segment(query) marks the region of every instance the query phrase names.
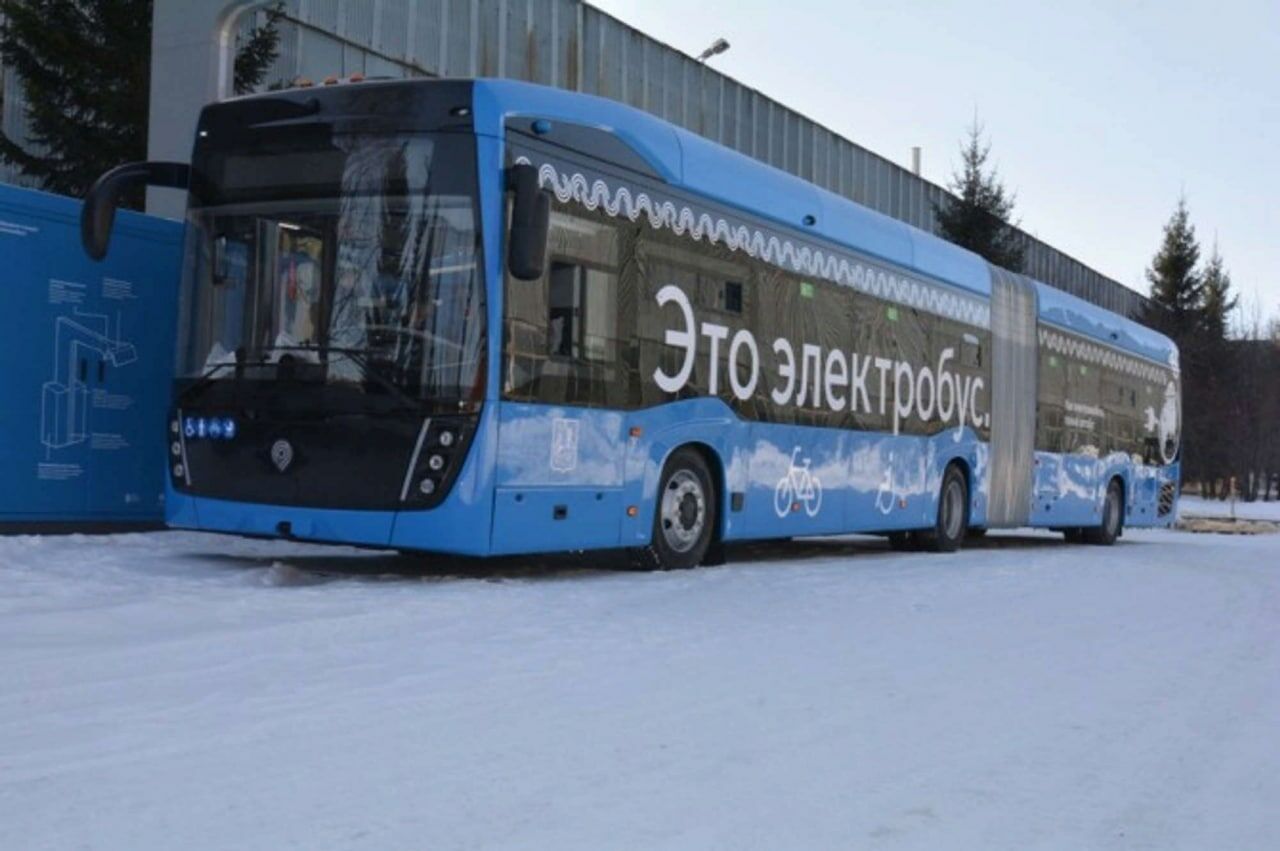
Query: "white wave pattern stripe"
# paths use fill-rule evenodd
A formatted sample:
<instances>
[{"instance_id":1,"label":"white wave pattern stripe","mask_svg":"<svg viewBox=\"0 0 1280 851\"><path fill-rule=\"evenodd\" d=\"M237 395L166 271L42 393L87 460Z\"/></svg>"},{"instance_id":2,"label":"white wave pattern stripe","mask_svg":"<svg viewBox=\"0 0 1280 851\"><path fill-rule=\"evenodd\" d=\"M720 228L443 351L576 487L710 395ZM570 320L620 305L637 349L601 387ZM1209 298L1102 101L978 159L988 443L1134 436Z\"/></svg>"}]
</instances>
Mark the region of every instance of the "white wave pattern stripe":
<instances>
[{"instance_id":1,"label":"white wave pattern stripe","mask_svg":"<svg viewBox=\"0 0 1280 851\"><path fill-rule=\"evenodd\" d=\"M625 217L632 221L646 220L653 229L669 229L678 235L688 235L698 241L706 240L783 268L850 287L875 297L925 311L973 326L989 328L990 312L987 303L897 273L866 264L738 224L665 201L655 200L643 191L634 194L625 185L613 190L603 179L590 180L580 172L566 174L545 162L539 169L540 184L551 189L561 203L576 202L593 211L603 211L611 217ZM518 162L529 164L523 156Z\"/></svg>"},{"instance_id":2,"label":"white wave pattern stripe","mask_svg":"<svg viewBox=\"0 0 1280 851\"><path fill-rule=\"evenodd\" d=\"M1128 357L1106 347L1090 343L1041 327L1038 332L1041 346L1052 352L1084 361L1091 364L1111 369L1155 383L1164 383L1170 378L1170 372L1155 365L1136 358Z\"/></svg>"}]
</instances>

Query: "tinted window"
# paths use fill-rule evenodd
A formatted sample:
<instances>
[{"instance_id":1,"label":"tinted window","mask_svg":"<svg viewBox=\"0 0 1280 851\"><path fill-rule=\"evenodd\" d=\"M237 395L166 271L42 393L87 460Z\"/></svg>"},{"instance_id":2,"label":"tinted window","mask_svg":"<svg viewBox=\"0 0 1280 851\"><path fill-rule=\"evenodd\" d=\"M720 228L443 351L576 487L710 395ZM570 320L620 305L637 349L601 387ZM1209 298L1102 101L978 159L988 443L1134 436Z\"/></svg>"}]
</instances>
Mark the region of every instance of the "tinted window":
<instances>
[{"instance_id":1,"label":"tinted window","mask_svg":"<svg viewBox=\"0 0 1280 851\"><path fill-rule=\"evenodd\" d=\"M621 407L628 404L634 380L626 377L626 349L631 333L628 312L621 307L621 281L634 237L610 219L586 211L557 204L551 220L547 273L538 281L507 280L506 367L504 390L508 398L539 402L607 405Z\"/></svg>"},{"instance_id":2,"label":"tinted window","mask_svg":"<svg viewBox=\"0 0 1280 851\"><path fill-rule=\"evenodd\" d=\"M892 364L902 362L934 371L941 360L949 373L968 383L965 425L972 425L971 412L989 411L989 367L984 357L988 331L870 296L851 287L790 272L704 237L696 240L686 220L682 233L652 226L648 215L611 217L578 204L555 201L548 273L540 282L507 281L505 397L519 400L626 408L651 407L682 398L716 395L746 419L819 426L932 435L945 427L936 402L937 386L929 385L934 410L927 421L919 419L916 406L898 422L894 415L896 386L915 391L913 381L896 382ZM685 373L687 347L668 343L668 333L685 331L687 323L681 302L658 299L665 287L677 289L690 308L697 352ZM787 345L794 374L790 398L776 402L787 364ZM627 184L631 198L662 199L660 187ZM670 394L654 379L657 373L683 376L678 390ZM739 331L749 331L756 348L732 344ZM948 387L953 426L958 394ZM755 384L748 391L753 363L758 365ZM601 187L590 200L599 204ZM710 210L704 222L720 214ZM977 429L986 438L986 422Z\"/></svg>"}]
</instances>

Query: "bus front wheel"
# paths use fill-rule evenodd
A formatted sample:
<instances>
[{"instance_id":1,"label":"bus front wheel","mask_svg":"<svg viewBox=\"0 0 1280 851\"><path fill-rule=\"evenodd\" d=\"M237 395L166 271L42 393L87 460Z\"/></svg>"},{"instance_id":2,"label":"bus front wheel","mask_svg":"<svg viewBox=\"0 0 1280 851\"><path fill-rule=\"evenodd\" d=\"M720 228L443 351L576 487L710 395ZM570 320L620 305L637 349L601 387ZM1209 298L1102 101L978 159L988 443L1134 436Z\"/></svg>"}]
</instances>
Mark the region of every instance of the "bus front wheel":
<instances>
[{"instance_id":1,"label":"bus front wheel","mask_svg":"<svg viewBox=\"0 0 1280 851\"><path fill-rule=\"evenodd\" d=\"M712 547L717 518L717 500L712 476L704 457L694 449L686 447L673 452L664 466L657 495L652 537L649 545L635 552L636 567L649 570L665 570L693 568L704 561Z\"/></svg>"}]
</instances>

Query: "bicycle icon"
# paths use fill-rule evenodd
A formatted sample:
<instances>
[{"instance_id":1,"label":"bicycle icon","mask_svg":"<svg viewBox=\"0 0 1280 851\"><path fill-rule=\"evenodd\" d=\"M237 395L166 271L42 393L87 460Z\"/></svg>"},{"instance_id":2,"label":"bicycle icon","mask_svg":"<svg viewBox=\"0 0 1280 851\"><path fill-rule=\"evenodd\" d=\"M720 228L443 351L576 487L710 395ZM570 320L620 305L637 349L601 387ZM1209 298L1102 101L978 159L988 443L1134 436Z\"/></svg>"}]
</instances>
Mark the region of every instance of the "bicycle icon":
<instances>
[{"instance_id":1,"label":"bicycle icon","mask_svg":"<svg viewBox=\"0 0 1280 851\"><path fill-rule=\"evenodd\" d=\"M779 480L775 488L774 505L777 516L784 517L802 505L808 516L815 517L820 511L822 499L822 486L819 479L810 472L811 458L803 458L803 465L797 465L796 460L802 448L796 446L792 453L787 474Z\"/></svg>"}]
</instances>

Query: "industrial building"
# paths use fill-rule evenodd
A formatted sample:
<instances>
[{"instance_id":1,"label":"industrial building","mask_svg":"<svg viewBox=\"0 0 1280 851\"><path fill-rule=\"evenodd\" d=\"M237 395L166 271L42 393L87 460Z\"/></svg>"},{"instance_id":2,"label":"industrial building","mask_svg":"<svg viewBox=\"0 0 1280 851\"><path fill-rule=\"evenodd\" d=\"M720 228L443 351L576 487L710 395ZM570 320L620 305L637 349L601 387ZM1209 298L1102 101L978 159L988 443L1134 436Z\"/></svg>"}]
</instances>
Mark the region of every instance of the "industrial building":
<instances>
[{"instance_id":1,"label":"industrial building","mask_svg":"<svg viewBox=\"0 0 1280 851\"><path fill-rule=\"evenodd\" d=\"M301 76L319 81L327 76L492 76L516 78L609 97L627 103L926 231L937 232L933 206L946 198L946 190L670 46L656 40L580 0L286 0L281 25L280 55L263 85L287 84ZM260 4L243 2L193 3L183 0L156 0L149 156L186 159L198 106L226 91L209 85L209 77L226 75L226 55L251 27L264 20ZM1113 311L1136 318L1146 297L1023 231L1026 274ZM4 81L3 126L10 135L23 133L23 100L18 82L9 73ZM152 211L172 214L174 201L150 203ZM15 178L0 166L0 181Z\"/></svg>"}]
</instances>

